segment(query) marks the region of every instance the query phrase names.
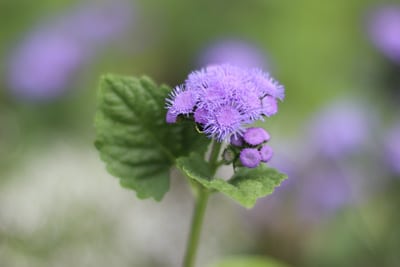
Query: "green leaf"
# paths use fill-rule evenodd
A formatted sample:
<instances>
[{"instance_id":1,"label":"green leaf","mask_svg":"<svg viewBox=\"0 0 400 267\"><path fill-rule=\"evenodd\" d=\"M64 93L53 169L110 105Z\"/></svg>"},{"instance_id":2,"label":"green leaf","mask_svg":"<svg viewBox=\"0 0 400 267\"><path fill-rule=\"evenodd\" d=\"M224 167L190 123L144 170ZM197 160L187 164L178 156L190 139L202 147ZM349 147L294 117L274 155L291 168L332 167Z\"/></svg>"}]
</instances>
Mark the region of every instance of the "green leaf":
<instances>
[{"instance_id":1,"label":"green leaf","mask_svg":"<svg viewBox=\"0 0 400 267\"><path fill-rule=\"evenodd\" d=\"M212 179L208 164L204 161L203 157L194 153L187 157L182 157L177 160L177 167L186 175L190 178L198 182L207 188L216 190L235 200L245 207L249 208L253 207L257 199L269 195L274 191L275 187L279 186L282 181L288 177L284 174L280 173L276 170L268 167L264 164L262 164L258 167L253 169L242 167L238 169L230 180L226 181L222 179Z\"/></svg>"},{"instance_id":2,"label":"green leaf","mask_svg":"<svg viewBox=\"0 0 400 267\"><path fill-rule=\"evenodd\" d=\"M99 150L102 160L106 163L107 169L111 174L119 178L122 186L135 190L139 198L147 198L151 197L160 201L169 188L169 169L174 164L177 157L188 155L192 150L204 155L210 141L204 136L197 133L193 124L185 121L172 125L165 123L166 110L165 105L165 99L171 90L167 85L158 86L150 79L146 77L139 78L111 75L106 75L101 79L98 97L98 106L95 120L96 134L95 146Z\"/></svg>"},{"instance_id":3,"label":"green leaf","mask_svg":"<svg viewBox=\"0 0 400 267\"><path fill-rule=\"evenodd\" d=\"M269 258L258 256L236 256L238 257L233 257L222 260L209 266L210 267L288 267L288 266L275 260Z\"/></svg>"}]
</instances>

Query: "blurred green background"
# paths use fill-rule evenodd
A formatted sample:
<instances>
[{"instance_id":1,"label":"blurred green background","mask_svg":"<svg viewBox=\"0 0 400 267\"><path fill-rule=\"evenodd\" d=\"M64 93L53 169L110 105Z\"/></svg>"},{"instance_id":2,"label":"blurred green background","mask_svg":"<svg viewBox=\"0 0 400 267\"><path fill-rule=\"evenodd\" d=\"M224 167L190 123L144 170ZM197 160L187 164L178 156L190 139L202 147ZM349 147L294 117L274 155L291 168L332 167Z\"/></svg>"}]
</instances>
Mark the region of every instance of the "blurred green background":
<instances>
[{"instance_id":1,"label":"blurred green background","mask_svg":"<svg viewBox=\"0 0 400 267\"><path fill-rule=\"evenodd\" d=\"M176 174L172 180L171 190L161 203L138 200L133 192L120 188L117 180L108 175L93 146L96 91L99 75L108 72L129 75L148 75L158 82L175 86L183 82L189 71L223 61L267 69L286 89L286 98L280 105L278 114L261 124L271 132L275 156L271 165L289 173L289 179L272 195L260 201L252 211L245 210L223 197L214 197L209 205L199 258L199 266L205 266L224 257L243 254L267 256L290 266L400 266L400 260L400 217L398 210L400 203L400 127L399 111L400 69L400 3L366 0L316 1L219 0L189 1L176 0L56 1L0 0L0 266L14 267L57 266L180 266L191 212L190 193L184 180Z\"/></svg>"}]
</instances>

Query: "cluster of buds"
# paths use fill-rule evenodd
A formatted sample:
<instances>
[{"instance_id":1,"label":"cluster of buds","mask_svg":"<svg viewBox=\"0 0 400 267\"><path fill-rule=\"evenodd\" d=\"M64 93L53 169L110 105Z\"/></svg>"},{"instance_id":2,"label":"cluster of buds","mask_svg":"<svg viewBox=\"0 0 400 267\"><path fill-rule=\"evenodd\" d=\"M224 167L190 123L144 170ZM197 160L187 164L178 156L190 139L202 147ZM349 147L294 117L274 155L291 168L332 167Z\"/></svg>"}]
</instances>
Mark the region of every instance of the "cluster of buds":
<instances>
[{"instance_id":1,"label":"cluster of buds","mask_svg":"<svg viewBox=\"0 0 400 267\"><path fill-rule=\"evenodd\" d=\"M247 128L242 136L236 135L232 135L230 141L230 145L224 150L223 155L223 159L226 164L230 164L232 163L236 166L241 165L250 168L254 168L260 165L261 162L267 163L272 158L273 152L272 148L266 144L270 139L270 135L265 129L258 127L250 127L252 128Z\"/></svg>"}]
</instances>

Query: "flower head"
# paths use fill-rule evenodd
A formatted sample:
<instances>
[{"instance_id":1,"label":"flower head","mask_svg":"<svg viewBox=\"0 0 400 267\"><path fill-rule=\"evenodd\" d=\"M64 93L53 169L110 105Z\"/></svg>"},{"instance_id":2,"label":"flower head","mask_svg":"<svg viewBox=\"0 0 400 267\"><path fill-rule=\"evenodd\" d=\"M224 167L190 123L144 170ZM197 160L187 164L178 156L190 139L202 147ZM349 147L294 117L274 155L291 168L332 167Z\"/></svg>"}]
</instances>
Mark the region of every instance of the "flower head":
<instances>
[{"instance_id":1,"label":"flower head","mask_svg":"<svg viewBox=\"0 0 400 267\"><path fill-rule=\"evenodd\" d=\"M195 97L191 90L187 90L182 86L177 86L173 92L172 92L170 97L167 101L167 107L169 108L169 112L176 115L178 114L182 114L186 115L192 112L195 105L196 101Z\"/></svg>"},{"instance_id":2,"label":"flower head","mask_svg":"<svg viewBox=\"0 0 400 267\"><path fill-rule=\"evenodd\" d=\"M215 110L215 111L209 118L205 126L205 133L215 137L219 140L223 140L224 138L232 133L243 132L242 125L243 120L242 115L238 109L234 107L230 106L223 106L220 108Z\"/></svg>"},{"instance_id":3,"label":"flower head","mask_svg":"<svg viewBox=\"0 0 400 267\"><path fill-rule=\"evenodd\" d=\"M244 131L244 125L249 124L259 119L263 119L263 116L271 116L277 112L277 99L283 100L284 96L284 88L267 74L257 69L247 69L227 64L210 66L190 74L184 84L175 88L166 101L168 110L167 118L167 122L172 123L176 121L175 116L184 115L190 117L192 114L196 123L200 124L207 135L220 141L226 140L232 135L241 135Z\"/></svg>"}]
</instances>

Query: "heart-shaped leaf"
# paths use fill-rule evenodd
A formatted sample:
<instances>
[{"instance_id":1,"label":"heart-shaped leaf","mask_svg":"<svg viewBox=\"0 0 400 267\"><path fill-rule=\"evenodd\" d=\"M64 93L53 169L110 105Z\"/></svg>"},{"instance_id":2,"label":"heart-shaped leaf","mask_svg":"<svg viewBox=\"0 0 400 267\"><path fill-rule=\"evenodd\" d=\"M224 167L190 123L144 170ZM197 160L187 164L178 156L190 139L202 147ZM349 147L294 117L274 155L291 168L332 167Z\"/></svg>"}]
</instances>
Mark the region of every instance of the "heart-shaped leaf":
<instances>
[{"instance_id":1,"label":"heart-shaped leaf","mask_svg":"<svg viewBox=\"0 0 400 267\"><path fill-rule=\"evenodd\" d=\"M203 157L198 154L193 153L188 157L182 157L177 160L177 167L188 177L198 182L207 188L216 190L235 200L242 205L247 208L253 207L257 199L271 194L274 190L287 176L274 169L270 168L263 164L256 168L248 168L242 167L238 169L230 180L226 181L222 179L212 179L209 169L208 164L204 161Z\"/></svg>"},{"instance_id":2,"label":"heart-shaped leaf","mask_svg":"<svg viewBox=\"0 0 400 267\"><path fill-rule=\"evenodd\" d=\"M174 164L177 157L184 156L195 150L203 156L210 141L205 136L197 133L193 124L185 121L172 125L165 123L165 99L171 90L167 85L157 86L153 81L146 77L139 78L113 75L106 75L101 79L98 100L98 107L95 120L95 125L97 134L95 144L110 173L119 178L122 186L135 190L139 198L147 198L151 197L160 201L169 188L169 169Z\"/></svg>"}]
</instances>

